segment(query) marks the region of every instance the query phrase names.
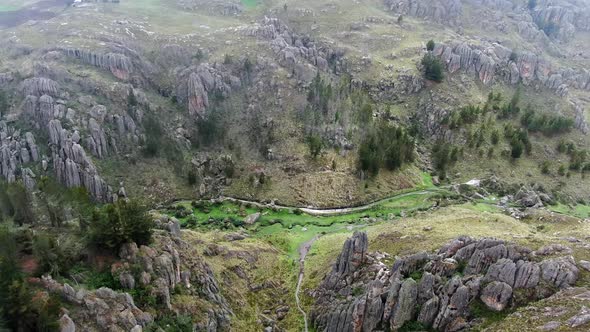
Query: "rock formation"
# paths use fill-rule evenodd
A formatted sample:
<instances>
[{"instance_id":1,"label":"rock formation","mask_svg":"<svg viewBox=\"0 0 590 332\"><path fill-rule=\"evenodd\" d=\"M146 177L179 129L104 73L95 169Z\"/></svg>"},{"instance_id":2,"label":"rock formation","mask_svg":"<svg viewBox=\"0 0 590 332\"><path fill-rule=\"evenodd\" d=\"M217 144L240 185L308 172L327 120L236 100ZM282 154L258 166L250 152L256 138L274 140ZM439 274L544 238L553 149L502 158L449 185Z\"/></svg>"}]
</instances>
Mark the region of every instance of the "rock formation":
<instances>
[{"instance_id":1,"label":"rock formation","mask_svg":"<svg viewBox=\"0 0 590 332\"><path fill-rule=\"evenodd\" d=\"M95 330L110 331L120 331L141 330L142 327L146 327L153 321L153 317L148 313L143 311L136 306L132 297L127 293L117 292L105 287L90 291L82 288L76 289L66 283L62 284L54 280L50 276L45 276L37 282L50 292L61 296L66 303L74 308L60 318L61 331L91 331Z\"/></svg>"},{"instance_id":2,"label":"rock formation","mask_svg":"<svg viewBox=\"0 0 590 332\"><path fill-rule=\"evenodd\" d=\"M33 134L31 132L27 132L22 136L20 130L16 129L9 125L4 121L0 121L0 175L9 183L16 181L21 176L27 187L34 184L35 175L30 169L22 167L28 164L40 161L40 153Z\"/></svg>"},{"instance_id":3,"label":"rock formation","mask_svg":"<svg viewBox=\"0 0 590 332\"><path fill-rule=\"evenodd\" d=\"M233 314L225 298L221 293L212 271L209 267L194 251L189 244L180 239L179 234L175 234L177 227L161 223L162 227L167 229L172 235L164 234L156 234L152 245L139 247L133 242L122 247L119 254L122 261L112 264L111 271L116 280L120 281L122 287L127 288L141 287L151 289L151 295L157 300L157 304L163 308L179 310L171 300L171 294L178 285L185 288L184 292L193 296L197 300L206 301L210 304L208 312L203 312L207 318L204 325L214 327L209 331L227 330L231 318ZM196 314L192 312L186 314Z\"/></svg>"},{"instance_id":4,"label":"rock formation","mask_svg":"<svg viewBox=\"0 0 590 332\"><path fill-rule=\"evenodd\" d=\"M58 97L58 93L60 88L58 83L48 78L38 77L32 77L24 80L21 84L21 90L24 96L31 95L38 97L43 95L47 95L55 97Z\"/></svg>"},{"instance_id":5,"label":"rock formation","mask_svg":"<svg viewBox=\"0 0 590 332\"><path fill-rule=\"evenodd\" d=\"M396 330L411 321L417 321L427 328L439 331L453 331L470 328L477 321L471 321L470 305L479 301L491 310L502 311L515 304L549 296L557 290L572 286L578 278L578 270L571 256L548 259L538 262L530 260L531 250L500 240L463 237L451 241L434 254L420 253L397 259L390 269L380 262L379 255L366 253L366 233L357 233L346 241L334 267L313 295L316 301L311 314L311 320L318 331L351 331Z\"/></svg>"},{"instance_id":6,"label":"rock formation","mask_svg":"<svg viewBox=\"0 0 590 332\"><path fill-rule=\"evenodd\" d=\"M67 187L82 187L86 188L91 197L98 201L105 202L111 202L117 199L112 189L100 176L93 162L87 155L83 147L77 141L77 136L62 128L60 120L56 119L49 121L47 128L50 139L50 146L52 153L53 169L58 180Z\"/></svg>"},{"instance_id":7,"label":"rock formation","mask_svg":"<svg viewBox=\"0 0 590 332\"><path fill-rule=\"evenodd\" d=\"M440 57L449 72L453 73L459 70L475 73L479 80L485 84L490 84L496 79L500 79L512 84L520 82L527 84L538 83L562 96L567 94L568 87L584 90L590 89L590 72L584 69L579 70L567 69L555 69L543 59L531 53L522 53L517 55L515 59L511 58L512 51L498 44L492 44L486 47L472 46L465 43L461 43L453 45L437 44L433 53Z\"/></svg>"},{"instance_id":8,"label":"rock formation","mask_svg":"<svg viewBox=\"0 0 590 332\"><path fill-rule=\"evenodd\" d=\"M176 96L179 102L186 105L190 116L197 119L204 118L206 115L205 111L209 105L209 98L227 98L231 92L241 87L241 79L231 74L228 69L221 65L217 65L202 64L198 66L192 66L175 73L174 76L178 78L178 84L176 87Z\"/></svg>"},{"instance_id":9,"label":"rock formation","mask_svg":"<svg viewBox=\"0 0 590 332\"><path fill-rule=\"evenodd\" d=\"M400 1L392 0L385 0L384 3L387 8L397 14L412 16L429 20L437 23L441 23L453 25L457 25L460 23L459 19L462 13L462 5L460 0L430 0L426 1L410 0L404 0Z\"/></svg>"},{"instance_id":10,"label":"rock formation","mask_svg":"<svg viewBox=\"0 0 590 332\"><path fill-rule=\"evenodd\" d=\"M118 53L99 53L88 50L78 49L62 49L65 55L78 59L84 63L110 71L116 78L123 80L128 80L135 69L132 62L126 55Z\"/></svg>"},{"instance_id":11,"label":"rock formation","mask_svg":"<svg viewBox=\"0 0 590 332\"><path fill-rule=\"evenodd\" d=\"M311 71L306 69L301 60L303 60L314 67L322 71L326 71L330 65L328 61L329 59L337 70L341 67L341 61L339 60L345 53L341 50L336 50L319 44L307 37L299 36L277 18L273 18L265 17L263 20L251 26L241 29L241 33L245 35L256 37L261 39L270 40L270 47L274 53L278 56L280 64L294 71L297 78L301 78L305 76L310 76L314 74L315 70ZM309 71L309 75L304 72Z\"/></svg>"}]
</instances>

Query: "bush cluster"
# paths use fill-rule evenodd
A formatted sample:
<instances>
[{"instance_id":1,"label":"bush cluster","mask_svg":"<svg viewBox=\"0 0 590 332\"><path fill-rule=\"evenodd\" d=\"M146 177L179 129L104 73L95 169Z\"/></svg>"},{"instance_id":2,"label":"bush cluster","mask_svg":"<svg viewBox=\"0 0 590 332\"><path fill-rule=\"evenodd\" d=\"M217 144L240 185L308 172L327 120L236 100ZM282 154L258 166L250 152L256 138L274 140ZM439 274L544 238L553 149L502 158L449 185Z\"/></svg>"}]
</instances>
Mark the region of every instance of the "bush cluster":
<instances>
[{"instance_id":1,"label":"bush cluster","mask_svg":"<svg viewBox=\"0 0 590 332\"><path fill-rule=\"evenodd\" d=\"M571 130L574 125L573 119L560 115L536 114L533 110L529 109L521 116L521 125L532 132L541 132L546 135L560 134Z\"/></svg>"},{"instance_id":2,"label":"bush cluster","mask_svg":"<svg viewBox=\"0 0 590 332\"><path fill-rule=\"evenodd\" d=\"M426 53L421 62L424 69L424 77L429 80L437 82L442 82L444 78L443 66L441 62L437 57L430 53Z\"/></svg>"},{"instance_id":3,"label":"bush cluster","mask_svg":"<svg viewBox=\"0 0 590 332\"><path fill-rule=\"evenodd\" d=\"M115 203L106 205L100 209L96 209L93 213L90 224L90 243L97 247L106 249L117 253L120 247L125 243L134 242L138 245L146 245L150 242L154 225L154 221L148 213L148 209L136 201L130 201L120 200Z\"/></svg>"},{"instance_id":4,"label":"bush cluster","mask_svg":"<svg viewBox=\"0 0 590 332\"><path fill-rule=\"evenodd\" d=\"M359 148L359 168L372 174L377 174L380 168L384 167L390 170L395 170L400 168L403 164L414 160L414 155L415 143L413 138L403 129L399 127L386 125L382 125L369 131L364 138Z\"/></svg>"}]
</instances>

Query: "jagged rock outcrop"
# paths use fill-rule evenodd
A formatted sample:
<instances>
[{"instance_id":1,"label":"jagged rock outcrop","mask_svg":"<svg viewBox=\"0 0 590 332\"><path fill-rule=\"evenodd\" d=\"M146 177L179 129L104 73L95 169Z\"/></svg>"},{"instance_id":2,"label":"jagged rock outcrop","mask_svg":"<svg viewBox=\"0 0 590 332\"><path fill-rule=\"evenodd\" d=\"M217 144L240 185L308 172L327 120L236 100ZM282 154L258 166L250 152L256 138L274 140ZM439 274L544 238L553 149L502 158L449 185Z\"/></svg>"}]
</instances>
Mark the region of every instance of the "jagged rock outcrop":
<instances>
[{"instance_id":1,"label":"jagged rock outcrop","mask_svg":"<svg viewBox=\"0 0 590 332\"><path fill-rule=\"evenodd\" d=\"M431 92L423 96L419 99L415 116L415 123L419 124L423 133L427 136L435 140L440 139L444 139L448 141L452 141L454 132L446 126L441 125L442 120L450 114L451 110L441 106L443 102L447 104L448 100L443 100L441 96L440 96Z\"/></svg>"},{"instance_id":2,"label":"jagged rock outcrop","mask_svg":"<svg viewBox=\"0 0 590 332\"><path fill-rule=\"evenodd\" d=\"M189 67L178 72L174 75L178 78L178 84L176 87L176 96L179 102L186 105L191 116L198 119L206 116L205 112L209 104L209 100L210 96L216 98L221 97L223 98L228 97L232 90L238 90L241 86L241 80L230 73L229 69L219 64L212 65L206 64Z\"/></svg>"},{"instance_id":3,"label":"jagged rock outcrop","mask_svg":"<svg viewBox=\"0 0 590 332\"><path fill-rule=\"evenodd\" d=\"M460 0L430 0L426 1L412 0L384 0L384 3L387 8L397 14L413 16L425 19L438 23L452 25L459 25L462 12L462 5Z\"/></svg>"},{"instance_id":4,"label":"jagged rock outcrop","mask_svg":"<svg viewBox=\"0 0 590 332\"><path fill-rule=\"evenodd\" d=\"M520 82L527 85L537 83L555 92L561 96L567 95L568 87L584 90L590 89L590 73L585 69L578 70L553 68L547 61L532 53L523 52L518 54L513 54L511 50L499 44L494 43L483 46L477 46L464 43L452 44L454 45L437 44L432 53L439 57L450 73L462 70L473 73L485 84L490 84L498 79L513 84Z\"/></svg>"},{"instance_id":5,"label":"jagged rock outcrop","mask_svg":"<svg viewBox=\"0 0 590 332\"><path fill-rule=\"evenodd\" d=\"M24 80L21 84L21 92L25 95L32 95L38 97L44 95L48 95L54 97L59 97L60 88L58 83L48 78L38 77L32 77Z\"/></svg>"},{"instance_id":6,"label":"jagged rock outcrop","mask_svg":"<svg viewBox=\"0 0 590 332\"><path fill-rule=\"evenodd\" d=\"M31 132L27 132L22 136L20 130L16 129L9 125L4 121L0 121L0 175L9 183L16 181L20 177L23 181L26 187L34 186L34 182L35 174L28 168L23 168L23 166L40 160L39 150L35 140L34 136Z\"/></svg>"},{"instance_id":7,"label":"jagged rock outcrop","mask_svg":"<svg viewBox=\"0 0 590 332\"><path fill-rule=\"evenodd\" d=\"M552 37L561 41L569 41L577 31L590 31L590 9L586 4L573 1L539 1L533 11L532 16L536 24L541 28L545 28L545 31Z\"/></svg>"},{"instance_id":8,"label":"jagged rock outcrop","mask_svg":"<svg viewBox=\"0 0 590 332\"><path fill-rule=\"evenodd\" d=\"M337 284L343 283L348 284L354 273L362 264L366 262L366 256L368 248L368 241L366 233L362 232L355 232L353 236L345 241L342 252L340 254L331 272L324 282L327 287L333 287Z\"/></svg>"},{"instance_id":9,"label":"jagged rock outcrop","mask_svg":"<svg viewBox=\"0 0 590 332\"><path fill-rule=\"evenodd\" d=\"M191 163L193 169L198 183L200 183L199 190L199 195L202 197L215 197L220 193L223 186L231 183L231 174L227 171L234 169L235 163L231 155L222 154L214 156L206 153L202 153L192 158Z\"/></svg>"},{"instance_id":10,"label":"jagged rock outcrop","mask_svg":"<svg viewBox=\"0 0 590 332\"><path fill-rule=\"evenodd\" d=\"M586 120L586 117L584 109L580 104L574 101L572 103L574 107L574 124L576 128L586 135L590 132L590 128Z\"/></svg>"},{"instance_id":11,"label":"jagged rock outcrop","mask_svg":"<svg viewBox=\"0 0 590 332\"><path fill-rule=\"evenodd\" d=\"M35 78L24 81L22 90L26 95L22 107L26 116L37 130L47 133L49 139L48 143L53 164L53 170L59 182L68 187L84 187L95 200L102 202L111 202L117 199L111 188L99 174L91 158L86 155L86 150L82 147L80 133L63 128L62 121L70 122L74 121L75 111L66 108L64 100L51 97L60 95L57 83L48 79L40 78ZM88 131L89 135L83 144L98 158L104 158L108 153L109 147L115 145L114 139L108 140L101 123L106 119L113 120L112 116L107 117L106 107L100 105L96 105L89 110L89 120L77 122L85 127ZM10 153L5 154L7 159L2 168L3 174L9 181L13 181L17 165L40 160L39 151L32 133L26 133L22 143L13 144L14 149L19 149L19 158L15 155L8 157ZM127 125L123 123L122 130L130 135L135 128L133 121L127 121ZM31 184L32 175L29 169L27 173L27 182ZM19 135L7 135L5 136L14 139L19 139Z\"/></svg>"},{"instance_id":12,"label":"jagged rock outcrop","mask_svg":"<svg viewBox=\"0 0 590 332\"><path fill-rule=\"evenodd\" d=\"M63 128L59 119L50 120L47 126L47 130L50 138L50 147L52 152L53 168L58 181L68 187L84 187L95 200L103 202L111 202L116 200L117 198L112 189L100 176L93 162L87 155L83 147L75 141L75 135Z\"/></svg>"},{"instance_id":13,"label":"jagged rock outcrop","mask_svg":"<svg viewBox=\"0 0 590 332\"><path fill-rule=\"evenodd\" d=\"M126 55L118 53L99 53L88 50L78 49L63 49L62 51L68 56L78 59L84 63L103 69L108 70L117 78L123 80L128 80L133 72L134 70L133 62Z\"/></svg>"},{"instance_id":14,"label":"jagged rock outcrop","mask_svg":"<svg viewBox=\"0 0 590 332\"><path fill-rule=\"evenodd\" d=\"M367 237L357 233L346 241L333 269L313 294L316 301L311 313L311 321L319 331L353 331L398 330L408 322L416 320L426 328L441 331L455 331L470 328L478 323L470 313L470 305L478 300L491 310L502 311L515 304L549 296L557 290L573 286L578 277L578 270L571 256L544 260L540 262L529 260L531 250L502 240L462 237L449 242L434 254L420 253L397 259L390 270L380 261L379 255L366 253L359 257L365 257L366 265L350 265L350 253L355 243L364 244ZM343 275L349 276L345 282L332 282ZM351 274L344 273L346 266L355 266Z\"/></svg>"},{"instance_id":15,"label":"jagged rock outcrop","mask_svg":"<svg viewBox=\"0 0 590 332\"><path fill-rule=\"evenodd\" d=\"M90 134L86 140L86 145L90 150L93 155L99 158L107 157L108 151L108 144L105 133L102 128L99 124L94 118L90 118L88 122L88 129Z\"/></svg>"},{"instance_id":16,"label":"jagged rock outcrop","mask_svg":"<svg viewBox=\"0 0 590 332\"><path fill-rule=\"evenodd\" d=\"M177 306L172 299L171 294L175 288L181 286L185 288L183 291L193 296L199 301L207 301L209 310L200 314L207 317L205 325L215 327L208 331L224 331L228 329L230 320L233 315L228 303L222 294L213 273L209 267L193 249L176 234L174 229L168 229L172 236L168 234L155 233L153 243L149 246L142 245L138 248L134 242L123 246L119 254L121 261L113 264L110 271L116 279L120 281L122 286L128 289L130 285L151 289L151 293L157 300L157 305L170 310L183 310L184 306ZM169 224L159 223L163 228ZM195 315L197 312L188 312L187 314Z\"/></svg>"},{"instance_id":17,"label":"jagged rock outcrop","mask_svg":"<svg viewBox=\"0 0 590 332\"><path fill-rule=\"evenodd\" d=\"M531 186L525 185L520 188L516 193L513 198L514 202L524 207L542 207L546 204L553 204L554 200L552 195L544 193L538 186Z\"/></svg>"},{"instance_id":18,"label":"jagged rock outcrop","mask_svg":"<svg viewBox=\"0 0 590 332\"><path fill-rule=\"evenodd\" d=\"M340 59L344 54L344 50L337 50L326 46L320 45L308 37L298 35L290 29L277 18L272 18L266 17L258 23L240 30L242 34L255 37L262 39L270 40L270 46L273 51L279 58L279 62L284 66L293 70L297 78L302 78L306 76L305 72L312 72L312 70L307 70L302 64L299 59L303 60L314 67L322 71L326 71L330 65L329 60L338 73L342 64Z\"/></svg>"},{"instance_id":19,"label":"jagged rock outcrop","mask_svg":"<svg viewBox=\"0 0 590 332\"><path fill-rule=\"evenodd\" d=\"M153 321L153 317L148 313L143 311L136 306L131 296L127 293L121 293L105 287L91 291L82 288L76 289L67 284L61 284L53 279L49 276L45 276L37 282L50 292L61 296L65 302L69 304L71 308L68 314L63 315L60 320L60 325L63 331L93 331L97 330L108 331L128 331L148 326Z\"/></svg>"}]
</instances>

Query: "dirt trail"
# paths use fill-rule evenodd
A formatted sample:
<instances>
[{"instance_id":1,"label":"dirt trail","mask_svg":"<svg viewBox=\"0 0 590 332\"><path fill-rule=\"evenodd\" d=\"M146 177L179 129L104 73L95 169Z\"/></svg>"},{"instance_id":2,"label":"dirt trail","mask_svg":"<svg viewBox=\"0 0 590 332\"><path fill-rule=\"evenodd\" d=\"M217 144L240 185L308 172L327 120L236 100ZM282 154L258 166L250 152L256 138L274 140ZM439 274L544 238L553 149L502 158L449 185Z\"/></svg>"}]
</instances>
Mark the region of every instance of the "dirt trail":
<instances>
[{"instance_id":1,"label":"dirt trail","mask_svg":"<svg viewBox=\"0 0 590 332\"><path fill-rule=\"evenodd\" d=\"M295 296L297 307L303 316L305 328L304 331L308 332L308 321L306 312L303 309L301 305L299 296L301 285L303 281L304 273L304 269L305 259L314 242L321 236L317 235L303 244L299 248L299 273Z\"/></svg>"},{"instance_id":2,"label":"dirt trail","mask_svg":"<svg viewBox=\"0 0 590 332\"><path fill-rule=\"evenodd\" d=\"M443 188L443 187L434 190L430 189L409 192L388 197L363 205L351 207L337 208L324 208L302 207L297 207L278 205L272 205L231 197L220 196L220 200L253 205L254 206L264 208L272 207L280 209L293 209L297 208L307 214L314 216L330 216L346 214L367 210L375 206L393 199L414 195L425 195L434 192Z\"/></svg>"},{"instance_id":3,"label":"dirt trail","mask_svg":"<svg viewBox=\"0 0 590 332\"><path fill-rule=\"evenodd\" d=\"M304 320L305 332L308 332L308 323L307 314L301 305L299 295L304 276L305 259L310 250L312 246L322 235L318 234L316 236L304 243L298 248L299 254L299 273L297 285L295 294L296 304L298 309L301 313ZM352 225L344 226L339 228L329 233L334 233L340 231L345 228L351 231L356 228L359 228L367 226L365 223L360 225Z\"/></svg>"}]
</instances>

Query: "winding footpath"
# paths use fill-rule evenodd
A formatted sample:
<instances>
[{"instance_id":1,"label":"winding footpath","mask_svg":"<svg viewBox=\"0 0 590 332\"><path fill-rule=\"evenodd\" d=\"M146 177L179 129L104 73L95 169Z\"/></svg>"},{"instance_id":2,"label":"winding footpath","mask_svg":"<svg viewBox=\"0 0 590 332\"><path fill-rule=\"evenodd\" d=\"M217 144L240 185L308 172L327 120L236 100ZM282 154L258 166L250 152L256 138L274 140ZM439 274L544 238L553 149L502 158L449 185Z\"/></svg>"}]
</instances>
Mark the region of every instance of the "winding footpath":
<instances>
[{"instance_id":1,"label":"winding footpath","mask_svg":"<svg viewBox=\"0 0 590 332\"><path fill-rule=\"evenodd\" d=\"M417 190L391 196L373 202L358 206L339 208L325 208L303 207L298 207L268 204L231 197L220 196L216 201L226 201L243 204L249 204L260 208L293 209L298 209L307 214L313 216L329 216L342 215L364 211L381 204L392 200L414 195L424 195L438 192L449 187L438 187L429 189ZM305 263L306 257L315 241L319 239L321 235L317 234L311 239L301 244L298 249L299 253L299 269L298 278L295 295L296 305L304 320L304 331L309 332L308 321L308 316L301 304L300 297L301 287L304 279ZM351 227L356 228L365 226L367 225L355 225L353 226L346 226L333 231L339 231L345 228Z\"/></svg>"},{"instance_id":2,"label":"winding footpath","mask_svg":"<svg viewBox=\"0 0 590 332\"><path fill-rule=\"evenodd\" d=\"M307 214L313 216L328 216L341 215L364 211L378 205L392 200L414 195L423 195L437 192L447 187L439 187L435 189L428 189L408 192L387 197L373 202L358 206L339 208L323 208L303 207L283 206L285 205L268 204L231 197L221 196L218 200L247 204L262 208L267 208L271 207L281 209L298 209Z\"/></svg>"},{"instance_id":3,"label":"winding footpath","mask_svg":"<svg viewBox=\"0 0 590 332\"><path fill-rule=\"evenodd\" d=\"M308 323L307 314L301 305L299 295L304 276L304 269L305 259L314 242L319 239L319 235L317 235L310 240L302 244L299 248L299 256L300 254L299 263L299 272L297 285L295 294L296 304L298 309L302 315L304 320L304 327L305 325L304 331L308 332Z\"/></svg>"},{"instance_id":4,"label":"winding footpath","mask_svg":"<svg viewBox=\"0 0 590 332\"><path fill-rule=\"evenodd\" d=\"M302 314L304 321L304 331L308 332L308 321L307 314L301 305L299 295L301 290L301 286L303 282L304 275L305 259L314 242L316 242L322 235L318 234L311 239L304 243L298 248L299 254L299 272L297 285L295 295L296 303L298 310ZM331 233L337 232L345 228L351 230L357 228L368 226L365 224L361 224L359 225L354 225L344 226L335 230Z\"/></svg>"}]
</instances>

